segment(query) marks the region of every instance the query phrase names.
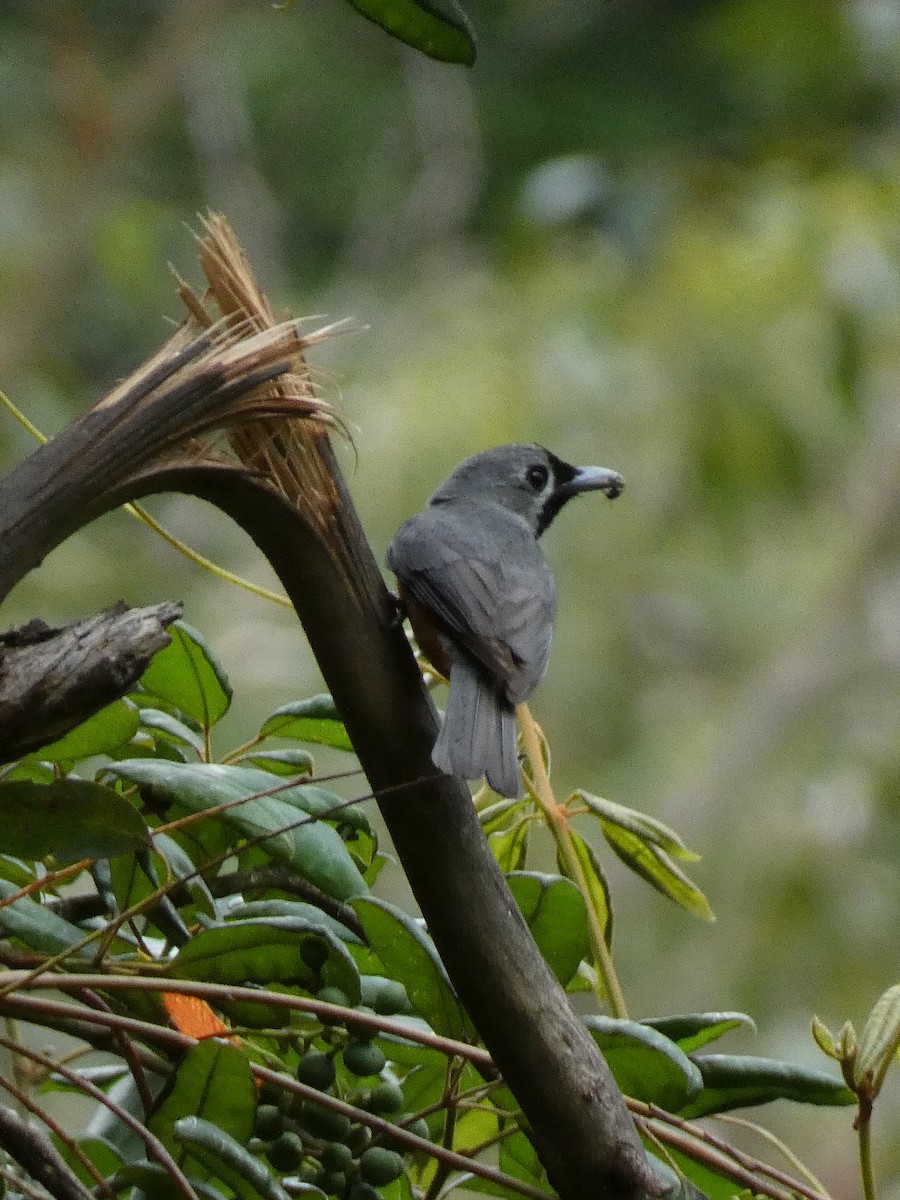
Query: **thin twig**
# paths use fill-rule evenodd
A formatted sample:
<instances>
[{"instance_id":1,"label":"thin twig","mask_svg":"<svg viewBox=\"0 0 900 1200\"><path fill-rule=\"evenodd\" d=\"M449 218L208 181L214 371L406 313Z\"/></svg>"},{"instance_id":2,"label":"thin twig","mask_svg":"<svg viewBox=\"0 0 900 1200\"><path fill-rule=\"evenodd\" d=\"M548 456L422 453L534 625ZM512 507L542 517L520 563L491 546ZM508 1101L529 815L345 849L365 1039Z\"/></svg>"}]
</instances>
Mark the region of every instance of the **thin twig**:
<instances>
[{"instance_id":1,"label":"thin twig","mask_svg":"<svg viewBox=\"0 0 900 1200\"><path fill-rule=\"evenodd\" d=\"M612 1015L619 1018L627 1018L627 1007L600 921L591 899L588 883L572 842L568 813L556 801L544 762L538 730L527 703L517 705L516 713L531 771L533 792L544 814L548 826L570 877L579 889L585 905L592 955L608 999Z\"/></svg>"}]
</instances>

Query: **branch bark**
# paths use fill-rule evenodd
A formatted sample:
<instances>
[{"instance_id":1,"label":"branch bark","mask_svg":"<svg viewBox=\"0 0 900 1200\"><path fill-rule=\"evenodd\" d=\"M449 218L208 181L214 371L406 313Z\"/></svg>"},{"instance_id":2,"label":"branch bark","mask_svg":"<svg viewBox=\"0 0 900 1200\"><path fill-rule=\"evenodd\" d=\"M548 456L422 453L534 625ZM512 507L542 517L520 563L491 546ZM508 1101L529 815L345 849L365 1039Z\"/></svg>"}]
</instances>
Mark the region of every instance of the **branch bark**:
<instances>
[{"instance_id":1,"label":"branch bark","mask_svg":"<svg viewBox=\"0 0 900 1200\"><path fill-rule=\"evenodd\" d=\"M165 629L182 613L182 605L169 602L146 608L130 610L120 603L102 614L56 629L37 619L0 635L0 763L13 761L55 740L128 691L137 682L153 655L170 641Z\"/></svg>"},{"instance_id":2,"label":"branch bark","mask_svg":"<svg viewBox=\"0 0 900 1200\"><path fill-rule=\"evenodd\" d=\"M91 1194L80 1182L45 1135L37 1129L31 1126L11 1108L0 1105L0 1140L6 1150L32 1178L43 1185L55 1200L91 1200Z\"/></svg>"}]
</instances>

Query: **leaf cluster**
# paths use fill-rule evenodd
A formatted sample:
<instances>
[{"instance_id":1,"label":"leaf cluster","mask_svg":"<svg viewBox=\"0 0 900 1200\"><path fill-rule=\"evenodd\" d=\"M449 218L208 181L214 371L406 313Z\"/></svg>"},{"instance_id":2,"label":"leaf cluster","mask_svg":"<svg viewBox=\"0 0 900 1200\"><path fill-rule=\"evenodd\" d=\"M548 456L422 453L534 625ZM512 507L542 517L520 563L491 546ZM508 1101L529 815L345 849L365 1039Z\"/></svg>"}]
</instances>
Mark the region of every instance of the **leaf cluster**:
<instances>
[{"instance_id":1,"label":"leaf cluster","mask_svg":"<svg viewBox=\"0 0 900 1200\"><path fill-rule=\"evenodd\" d=\"M547 1195L548 1185L513 1096L498 1076L421 920L370 891L388 860L360 800L345 800L315 775L314 747L352 748L329 696L288 703L266 720L252 741L212 761L213 732L233 699L227 678L200 634L180 623L133 693L42 751L5 769L0 785L0 816L5 832L0 860L0 1014L78 1036L82 1048L64 1059L31 1050L24 1040L0 1038L29 1067L30 1091L14 1080L0 1080L9 1093L41 1114L40 1093L73 1089L93 1098L97 1112L83 1136L68 1134L44 1120L79 1186L108 1197L138 1189L149 1196L215 1200L280 1200L303 1191L350 1200L438 1195L452 1184L498 1194ZM594 1012L584 1018L629 1103L648 1147L714 1198L751 1184L760 1195L783 1196L767 1167L710 1140L692 1121L702 1116L782 1098L827 1105L853 1103L852 1089L832 1075L760 1058L711 1053L710 1046L729 1031L753 1024L744 1014L715 1012L640 1020ZM612 904L598 849L574 833L578 879L529 868L529 841L542 813L532 797L515 802L477 796L483 828L536 943L566 989L603 995L590 928L599 913L607 949L612 943ZM711 916L706 899L675 863L695 857L676 834L652 818L579 791L566 804L568 814L596 822L608 847L641 877L696 916ZM100 1067L89 1056L97 1048L113 1053Z\"/></svg>"}]
</instances>

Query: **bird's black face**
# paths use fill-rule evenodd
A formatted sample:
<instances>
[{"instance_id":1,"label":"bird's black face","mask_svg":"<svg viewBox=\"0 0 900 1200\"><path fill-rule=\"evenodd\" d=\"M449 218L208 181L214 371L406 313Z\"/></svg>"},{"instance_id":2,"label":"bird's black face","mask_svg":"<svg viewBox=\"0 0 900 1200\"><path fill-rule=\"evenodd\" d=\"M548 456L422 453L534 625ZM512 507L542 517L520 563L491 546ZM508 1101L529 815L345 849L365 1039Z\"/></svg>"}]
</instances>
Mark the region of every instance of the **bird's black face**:
<instances>
[{"instance_id":1,"label":"bird's black face","mask_svg":"<svg viewBox=\"0 0 900 1200\"><path fill-rule=\"evenodd\" d=\"M588 491L603 491L610 500L616 498L624 488L624 479L616 472L605 468L593 467L576 467L560 459L548 451L544 451L549 461L553 479L553 487L542 508L535 530L535 536L540 537L566 502L573 497Z\"/></svg>"},{"instance_id":2,"label":"bird's black face","mask_svg":"<svg viewBox=\"0 0 900 1200\"><path fill-rule=\"evenodd\" d=\"M625 482L616 472L596 467L576 468L538 445L506 445L489 450L465 460L431 498L433 504L483 499L499 504L524 518L539 538L565 503L572 497L584 491L601 490L611 499L621 492Z\"/></svg>"}]
</instances>

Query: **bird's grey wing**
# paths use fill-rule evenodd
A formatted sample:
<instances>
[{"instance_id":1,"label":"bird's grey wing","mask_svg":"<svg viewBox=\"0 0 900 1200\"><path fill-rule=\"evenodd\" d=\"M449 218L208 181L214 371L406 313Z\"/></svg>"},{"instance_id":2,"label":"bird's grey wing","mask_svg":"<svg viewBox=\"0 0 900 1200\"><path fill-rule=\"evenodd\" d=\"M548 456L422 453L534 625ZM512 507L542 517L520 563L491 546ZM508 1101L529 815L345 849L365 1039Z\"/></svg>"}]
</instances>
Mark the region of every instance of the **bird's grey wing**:
<instances>
[{"instance_id":1,"label":"bird's grey wing","mask_svg":"<svg viewBox=\"0 0 900 1200\"><path fill-rule=\"evenodd\" d=\"M553 576L535 539L515 522L495 521L488 540L484 533L481 512L432 508L405 522L389 548L388 564L412 595L435 615L444 633L482 664L499 683L509 703L516 704L528 696L547 668L556 604Z\"/></svg>"}]
</instances>

